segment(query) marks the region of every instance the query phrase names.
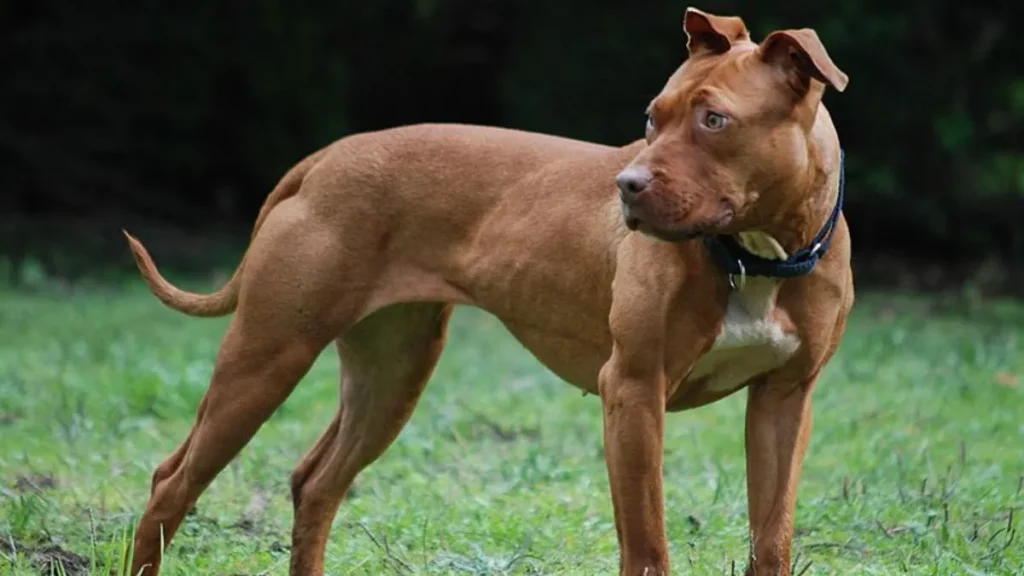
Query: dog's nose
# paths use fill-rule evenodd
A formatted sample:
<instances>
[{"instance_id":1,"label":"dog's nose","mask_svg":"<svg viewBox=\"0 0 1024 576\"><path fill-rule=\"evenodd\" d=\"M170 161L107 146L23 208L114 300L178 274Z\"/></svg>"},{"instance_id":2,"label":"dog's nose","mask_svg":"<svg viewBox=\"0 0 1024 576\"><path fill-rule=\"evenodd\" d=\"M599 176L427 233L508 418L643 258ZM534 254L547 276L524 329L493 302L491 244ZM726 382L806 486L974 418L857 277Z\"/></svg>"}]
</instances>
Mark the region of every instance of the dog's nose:
<instances>
[{"instance_id":1,"label":"dog's nose","mask_svg":"<svg viewBox=\"0 0 1024 576\"><path fill-rule=\"evenodd\" d=\"M642 166L629 166L623 170L617 175L616 180L622 199L627 201L635 197L644 191L648 186L653 177L650 170Z\"/></svg>"}]
</instances>

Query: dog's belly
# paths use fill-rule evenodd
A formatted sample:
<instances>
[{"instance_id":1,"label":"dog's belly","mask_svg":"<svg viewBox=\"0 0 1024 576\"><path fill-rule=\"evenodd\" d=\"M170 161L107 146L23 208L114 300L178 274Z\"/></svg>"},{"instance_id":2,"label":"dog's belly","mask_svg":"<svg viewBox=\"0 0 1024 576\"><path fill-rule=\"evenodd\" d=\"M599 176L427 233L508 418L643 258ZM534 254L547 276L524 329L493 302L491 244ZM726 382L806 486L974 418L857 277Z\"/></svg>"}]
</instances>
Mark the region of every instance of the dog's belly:
<instances>
[{"instance_id":1,"label":"dog's belly","mask_svg":"<svg viewBox=\"0 0 1024 576\"><path fill-rule=\"evenodd\" d=\"M754 285L731 297L724 322L712 348L700 358L668 403L668 410L682 410L707 404L729 395L744 386L753 378L782 366L799 349L800 341L787 314L774 306L775 288L757 278Z\"/></svg>"},{"instance_id":2,"label":"dog's belly","mask_svg":"<svg viewBox=\"0 0 1024 576\"><path fill-rule=\"evenodd\" d=\"M598 394L598 374L611 352L611 340L606 331L576 332L561 332L524 325L506 321L505 325L512 335L542 364L563 381L592 394Z\"/></svg>"}]
</instances>

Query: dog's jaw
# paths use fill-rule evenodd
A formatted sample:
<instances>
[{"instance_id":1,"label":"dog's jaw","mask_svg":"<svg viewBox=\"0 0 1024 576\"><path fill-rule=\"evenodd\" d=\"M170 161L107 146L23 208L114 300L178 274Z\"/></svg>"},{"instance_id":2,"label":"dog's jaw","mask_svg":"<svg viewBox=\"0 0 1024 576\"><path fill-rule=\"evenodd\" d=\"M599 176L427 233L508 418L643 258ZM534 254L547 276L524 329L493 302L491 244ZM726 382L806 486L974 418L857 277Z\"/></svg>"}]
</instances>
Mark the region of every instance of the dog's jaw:
<instances>
[{"instance_id":1,"label":"dog's jaw","mask_svg":"<svg viewBox=\"0 0 1024 576\"><path fill-rule=\"evenodd\" d=\"M734 215L732 211L725 213L711 224L677 229L666 229L653 226L635 214L630 207L620 202L624 224L628 230L640 233L655 240L673 243L686 242L706 236L717 233L732 222Z\"/></svg>"}]
</instances>

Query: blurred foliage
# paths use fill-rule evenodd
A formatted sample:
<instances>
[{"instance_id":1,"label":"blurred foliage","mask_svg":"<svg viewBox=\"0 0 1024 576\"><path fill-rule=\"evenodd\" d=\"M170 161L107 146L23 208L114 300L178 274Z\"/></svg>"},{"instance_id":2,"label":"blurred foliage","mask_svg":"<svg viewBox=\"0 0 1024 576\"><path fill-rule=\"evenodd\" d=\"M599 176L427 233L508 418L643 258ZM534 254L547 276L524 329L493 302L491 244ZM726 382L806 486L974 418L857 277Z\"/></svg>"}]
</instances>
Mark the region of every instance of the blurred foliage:
<instances>
[{"instance_id":1,"label":"blurred foliage","mask_svg":"<svg viewBox=\"0 0 1024 576\"><path fill-rule=\"evenodd\" d=\"M0 92L0 154L4 186L0 198L3 232L13 238L23 215L129 212L197 228L248 223L268 190L288 166L313 149L349 133L421 121L454 121L502 125L620 144L642 136L644 107L686 55L681 19L686 3L667 1L376 0L372 2L255 0L243 3L8 0L0 3L0 54L5 88ZM1009 0L968 3L945 0L849 0L839 3L798 0L768 3L707 0L698 7L717 13L742 15L757 40L776 28L814 27L835 61L852 78L847 92L825 96L849 155L849 218L855 228L857 249L975 255L980 252L1016 259L1024 257L1024 46L1013 32L1013 24L1024 21L1024 3Z\"/></svg>"}]
</instances>

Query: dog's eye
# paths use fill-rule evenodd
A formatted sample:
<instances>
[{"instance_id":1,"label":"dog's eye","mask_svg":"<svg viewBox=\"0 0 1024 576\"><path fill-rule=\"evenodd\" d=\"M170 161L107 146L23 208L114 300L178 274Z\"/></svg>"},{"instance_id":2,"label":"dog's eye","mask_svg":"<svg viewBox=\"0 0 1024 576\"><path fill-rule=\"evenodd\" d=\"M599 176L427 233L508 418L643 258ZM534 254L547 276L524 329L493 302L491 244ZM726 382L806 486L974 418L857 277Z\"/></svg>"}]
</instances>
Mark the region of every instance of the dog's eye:
<instances>
[{"instance_id":1,"label":"dog's eye","mask_svg":"<svg viewBox=\"0 0 1024 576\"><path fill-rule=\"evenodd\" d=\"M716 131L720 130L726 126L728 122L728 117L721 113L710 111L706 111L701 122L705 128L711 131Z\"/></svg>"},{"instance_id":2,"label":"dog's eye","mask_svg":"<svg viewBox=\"0 0 1024 576\"><path fill-rule=\"evenodd\" d=\"M647 111L646 116L645 134L650 135L655 131L654 121L652 115Z\"/></svg>"}]
</instances>

